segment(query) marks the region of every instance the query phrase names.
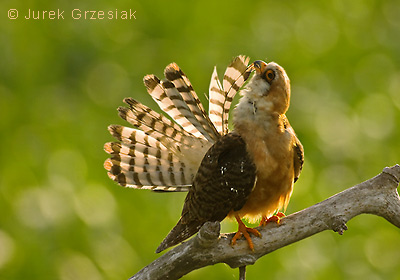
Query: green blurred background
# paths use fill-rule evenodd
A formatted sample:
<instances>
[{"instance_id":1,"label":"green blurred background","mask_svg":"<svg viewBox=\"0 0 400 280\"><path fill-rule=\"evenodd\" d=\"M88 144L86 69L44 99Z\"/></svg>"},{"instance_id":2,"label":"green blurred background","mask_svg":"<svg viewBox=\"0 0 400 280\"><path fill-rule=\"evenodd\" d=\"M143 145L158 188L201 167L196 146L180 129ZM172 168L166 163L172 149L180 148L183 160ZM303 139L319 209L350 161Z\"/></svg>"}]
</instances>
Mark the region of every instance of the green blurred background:
<instances>
[{"instance_id":1,"label":"green blurred background","mask_svg":"<svg viewBox=\"0 0 400 280\"><path fill-rule=\"evenodd\" d=\"M176 61L188 76L204 103L213 66L217 65L220 75L234 56L244 54L256 59L278 62L285 68L292 82L292 101L288 116L305 148L306 160L303 173L295 188L287 214L301 210L353 185L378 174L383 168L400 162L399 129L400 119L400 2L395 0L279 1L164 1L62 1L4 1L0 2L0 148L0 279L126 279L159 256L153 252L178 219L185 194L162 194L121 188L107 178L103 163L107 156L103 151L103 144L113 139L106 130L109 124L126 124L116 115L124 97L131 96L154 108L155 104L148 95L142 83L143 75L153 73L161 77L166 64ZM362 215L348 222L349 229L343 236L327 231L267 255L248 269L248 279L400 279L400 231L386 221L374 216ZM110 11L135 10L135 20L73 20L71 14L72 9ZM238 273L222 263L192 272L183 279L238 279ZM25 20L28 10L64 10L64 20ZM223 221L223 231L230 232L236 229L235 222ZM13 20L8 18L9 9L18 9L19 17Z\"/></svg>"}]
</instances>

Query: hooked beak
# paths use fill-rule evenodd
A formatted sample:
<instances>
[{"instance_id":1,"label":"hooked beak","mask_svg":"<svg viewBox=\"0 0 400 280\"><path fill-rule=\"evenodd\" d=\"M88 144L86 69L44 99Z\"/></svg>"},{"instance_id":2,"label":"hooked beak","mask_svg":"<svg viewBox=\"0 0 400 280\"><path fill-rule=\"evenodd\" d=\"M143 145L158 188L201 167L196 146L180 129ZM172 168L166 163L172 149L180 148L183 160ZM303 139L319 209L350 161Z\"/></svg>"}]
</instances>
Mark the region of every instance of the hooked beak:
<instances>
[{"instance_id":1,"label":"hooked beak","mask_svg":"<svg viewBox=\"0 0 400 280\"><path fill-rule=\"evenodd\" d=\"M255 69L256 73L259 75L263 73L264 73L265 70L267 66L267 63L263 61L259 60L256 61L252 64L254 69Z\"/></svg>"}]
</instances>

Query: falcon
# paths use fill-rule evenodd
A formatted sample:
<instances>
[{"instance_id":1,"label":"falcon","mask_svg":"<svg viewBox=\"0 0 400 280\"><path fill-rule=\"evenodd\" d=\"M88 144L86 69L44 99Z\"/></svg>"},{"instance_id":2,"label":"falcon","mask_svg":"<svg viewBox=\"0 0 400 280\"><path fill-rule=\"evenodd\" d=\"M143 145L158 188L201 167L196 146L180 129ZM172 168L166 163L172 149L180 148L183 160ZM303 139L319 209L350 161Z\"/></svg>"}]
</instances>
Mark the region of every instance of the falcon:
<instances>
[{"instance_id":1,"label":"falcon","mask_svg":"<svg viewBox=\"0 0 400 280\"><path fill-rule=\"evenodd\" d=\"M261 219L261 226L272 220L278 221L283 215L279 210L285 211L293 190L293 185L299 177L303 165L304 153L303 148L285 114L289 107L290 97L290 81L284 69L274 62L267 63L259 60L249 65L249 57L237 56L227 68L221 84L215 67L209 89L209 110L207 114L189 80L177 64L173 63L167 66L164 71L165 79L161 80L153 75L144 76L144 83L149 93L163 111L170 116L172 120L131 98L123 99L130 107L118 107L119 115L136 128L113 125L109 126L109 132L120 141L105 143L104 150L112 156L103 163L110 178L125 187L165 192L174 191L188 191L179 221L157 248L158 253L185 240L198 232L202 225L208 221L221 221L228 217L237 219L238 231L232 239L232 245L243 235L253 251L254 246L249 233L260 236L258 230L245 226L242 219L253 221ZM255 72L244 89L240 91L241 99L233 111L233 131L229 131L228 118L232 100L250 76L251 72Z\"/></svg>"}]
</instances>

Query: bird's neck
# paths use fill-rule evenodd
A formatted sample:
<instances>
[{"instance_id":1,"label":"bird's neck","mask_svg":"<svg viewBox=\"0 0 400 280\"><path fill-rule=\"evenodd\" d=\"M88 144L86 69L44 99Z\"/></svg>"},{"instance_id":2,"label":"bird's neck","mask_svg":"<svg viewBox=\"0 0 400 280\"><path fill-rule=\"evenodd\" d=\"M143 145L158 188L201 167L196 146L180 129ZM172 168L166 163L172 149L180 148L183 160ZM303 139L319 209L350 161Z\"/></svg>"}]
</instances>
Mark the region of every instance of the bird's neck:
<instances>
[{"instance_id":1,"label":"bird's neck","mask_svg":"<svg viewBox=\"0 0 400 280\"><path fill-rule=\"evenodd\" d=\"M250 132L255 128L259 129L276 133L276 129L281 130L285 127L286 116L275 111L272 103L263 99L249 98L248 96L244 96L239 102L233 113L233 120L234 128L238 133L246 131Z\"/></svg>"}]
</instances>

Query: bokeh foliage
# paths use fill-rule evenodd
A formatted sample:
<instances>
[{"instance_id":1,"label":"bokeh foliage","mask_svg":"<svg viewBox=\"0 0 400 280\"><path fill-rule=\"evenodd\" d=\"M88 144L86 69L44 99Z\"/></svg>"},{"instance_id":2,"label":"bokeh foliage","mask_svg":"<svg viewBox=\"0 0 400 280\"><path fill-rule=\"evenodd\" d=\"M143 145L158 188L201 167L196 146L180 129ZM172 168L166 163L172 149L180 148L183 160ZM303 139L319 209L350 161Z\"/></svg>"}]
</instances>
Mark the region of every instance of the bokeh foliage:
<instances>
[{"instance_id":1,"label":"bokeh foliage","mask_svg":"<svg viewBox=\"0 0 400 280\"><path fill-rule=\"evenodd\" d=\"M142 83L142 76L151 73L161 76L165 66L172 61L177 62L190 78L199 95L207 91L213 65L217 65L221 75L229 61L238 54L245 54L254 59L273 60L285 67L292 83L292 101L288 116L305 147L306 161L303 173L295 189L287 214L303 209L380 172L382 168L400 162L400 4L397 0L279 1L140 1L40 1L4 1L0 2L0 160L0 279L126 279L156 258L155 249L179 217L185 194L163 194L123 189L108 179L102 165L107 155L102 151L103 143L113 140L105 128L112 123L124 124L115 111L124 97L131 96L154 108L155 104L147 94ZM348 222L349 230L341 237L332 232L325 232L266 256L248 269L248 279L400 279L400 231L380 218L364 215ZM128 9L136 10L136 20L75 20L70 17L71 11L77 8L81 10L120 11ZM220 264L196 271L183 278L189 279L237 279L238 272ZM29 10L64 10L64 20L27 20L23 17ZM7 11L13 8L19 10L19 19L12 20L7 17ZM235 231L235 223L223 221L223 231Z\"/></svg>"}]
</instances>

